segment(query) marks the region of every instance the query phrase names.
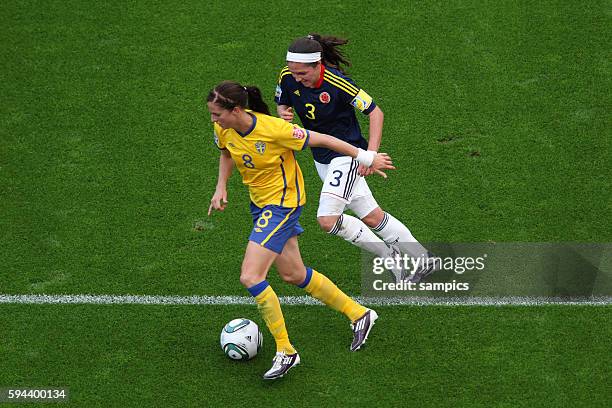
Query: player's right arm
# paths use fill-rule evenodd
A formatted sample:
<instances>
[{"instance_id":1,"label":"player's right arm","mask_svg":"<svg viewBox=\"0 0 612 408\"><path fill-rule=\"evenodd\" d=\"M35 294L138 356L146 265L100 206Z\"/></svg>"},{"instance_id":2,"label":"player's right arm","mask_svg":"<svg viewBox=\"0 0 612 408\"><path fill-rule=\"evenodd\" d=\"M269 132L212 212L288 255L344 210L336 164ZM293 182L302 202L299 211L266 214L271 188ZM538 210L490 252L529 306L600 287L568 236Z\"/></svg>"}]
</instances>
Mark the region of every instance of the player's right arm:
<instances>
[{"instance_id":1,"label":"player's right arm","mask_svg":"<svg viewBox=\"0 0 612 408\"><path fill-rule=\"evenodd\" d=\"M227 204L227 182L233 171L234 163L228 150L224 149L220 151L219 169L217 185L209 207L208 214L210 216L213 209L216 210L223 211Z\"/></svg>"},{"instance_id":2,"label":"player's right arm","mask_svg":"<svg viewBox=\"0 0 612 408\"><path fill-rule=\"evenodd\" d=\"M288 67L284 67L280 72L276 88L275 95L275 101L277 105L277 112L280 118L281 118L288 122L292 121L294 116L293 109L291 106L290 96L287 88L286 81L291 75L290 70L289 72Z\"/></svg>"},{"instance_id":3,"label":"player's right arm","mask_svg":"<svg viewBox=\"0 0 612 408\"><path fill-rule=\"evenodd\" d=\"M294 116L293 109L291 106L283 105L277 105L277 112L280 118L284 119L288 122L292 122Z\"/></svg>"}]
</instances>

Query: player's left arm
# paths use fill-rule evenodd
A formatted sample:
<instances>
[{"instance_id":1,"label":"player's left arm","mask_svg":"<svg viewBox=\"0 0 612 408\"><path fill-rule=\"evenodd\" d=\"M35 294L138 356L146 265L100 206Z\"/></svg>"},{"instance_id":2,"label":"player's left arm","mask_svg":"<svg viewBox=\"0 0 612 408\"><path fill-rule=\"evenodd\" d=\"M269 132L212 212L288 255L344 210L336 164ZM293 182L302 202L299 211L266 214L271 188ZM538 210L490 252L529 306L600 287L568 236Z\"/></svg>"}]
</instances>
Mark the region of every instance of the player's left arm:
<instances>
[{"instance_id":1,"label":"player's left arm","mask_svg":"<svg viewBox=\"0 0 612 408\"><path fill-rule=\"evenodd\" d=\"M382 170L387 170L394 169L391 159L387 154L364 150L356 147L338 138L325 134L305 129L299 126L291 124L281 119L274 118L273 123L277 127L273 130L271 141L282 147L293 150L304 150L307 146L316 147L323 147L337 152L345 156L349 156L355 158L359 163L364 165L368 168L372 168L374 172L386 178L386 174Z\"/></svg>"},{"instance_id":2,"label":"player's left arm","mask_svg":"<svg viewBox=\"0 0 612 408\"><path fill-rule=\"evenodd\" d=\"M369 120L369 129L368 150L371 151L378 152L382 138L382 134L384 119L384 115L381 109L377 106L368 114ZM373 170L362 165L360 165L358 169L358 173L363 176L367 176L372 174Z\"/></svg>"},{"instance_id":3,"label":"player's left arm","mask_svg":"<svg viewBox=\"0 0 612 408\"><path fill-rule=\"evenodd\" d=\"M366 151L351 145L340 139L324 134L313 131L308 131L309 133L307 144L312 147L323 147L354 158L358 161L361 166L370 171L368 174L376 173L385 178L387 177L383 170L391 170L396 168L392 164L391 158L385 153L379 153L372 151Z\"/></svg>"},{"instance_id":4,"label":"player's left arm","mask_svg":"<svg viewBox=\"0 0 612 408\"><path fill-rule=\"evenodd\" d=\"M343 96L348 97L347 102L362 113L368 116L369 122L369 130L368 151L377 152L381 143L384 115L382 111L373 100L371 96L363 89L359 87L349 78L344 78L349 83L348 88L352 87L353 93ZM373 170L361 165L358 167L358 173L362 176L366 176L372 174Z\"/></svg>"},{"instance_id":5,"label":"player's left arm","mask_svg":"<svg viewBox=\"0 0 612 408\"><path fill-rule=\"evenodd\" d=\"M384 115L381 109L377 105L372 112L368 115L369 119L369 131L368 150L374 151L378 151L381 143L383 126L384 120Z\"/></svg>"}]
</instances>

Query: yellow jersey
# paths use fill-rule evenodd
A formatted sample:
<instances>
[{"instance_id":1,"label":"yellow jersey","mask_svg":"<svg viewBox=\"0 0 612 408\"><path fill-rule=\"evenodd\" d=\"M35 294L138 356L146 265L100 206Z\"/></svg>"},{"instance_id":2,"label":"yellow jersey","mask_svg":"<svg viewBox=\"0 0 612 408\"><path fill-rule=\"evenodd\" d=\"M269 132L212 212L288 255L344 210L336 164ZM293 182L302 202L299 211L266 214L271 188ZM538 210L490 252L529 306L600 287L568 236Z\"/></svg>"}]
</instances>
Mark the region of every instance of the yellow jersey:
<instances>
[{"instance_id":1,"label":"yellow jersey","mask_svg":"<svg viewBox=\"0 0 612 408\"><path fill-rule=\"evenodd\" d=\"M267 205L276 205L292 208L304 205L306 201L303 176L294 154L294 150L304 150L308 145L309 131L282 119L256 112L245 110L253 119L253 125L244 135L233 129L223 129L215 122L214 127L214 139L218 148L228 150L242 177L244 185L248 185L251 201L256 205L261 208Z\"/></svg>"}]
</instances>

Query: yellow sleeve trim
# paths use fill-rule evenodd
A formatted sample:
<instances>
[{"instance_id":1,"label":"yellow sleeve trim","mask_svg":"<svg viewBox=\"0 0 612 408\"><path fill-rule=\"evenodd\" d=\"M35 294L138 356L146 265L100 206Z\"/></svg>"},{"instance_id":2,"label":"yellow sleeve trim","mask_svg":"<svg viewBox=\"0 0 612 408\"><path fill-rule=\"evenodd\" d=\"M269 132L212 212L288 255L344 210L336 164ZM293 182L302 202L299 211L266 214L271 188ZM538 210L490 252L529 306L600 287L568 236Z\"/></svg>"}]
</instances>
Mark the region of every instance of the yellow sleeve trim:
<instances>
[{"instance_id":1,"label":"yellow sleeve trim","mask_svg":"<svg viewBox=\"0 0 612 408\"><path fill-rule=\"evenodd\" d=\"M349 82L345 79L336 75L331 72L326 70L325 75L326 76L338 83L341 84L352 91L355 95L359 92L359 88Z\"/></svg>"},{"instance_id":2,"label":"yellow sleeve trim","mask_svg":"<svg viewBox=\"0 0 612 408\"><path fill-rule=\"evenodd\" d=\"M291 72L288 69L288 68L286 65L281 71L279 75L278 82L280 84L282 80L283 77L289 74L290 76Z\"/></svg>"},{"instance_id":3,"label":"yellow sleeve trim","mask_svg":"<svg viewBox=\"0 0 612 408\"><path fill-rule=\"evenodd\" d=\"M340 84L331 78L325 77L325 81L338 88L342 90L351 96L354 97L359 92L353 91L343 85Z\"/></svg>"}]
</instances>

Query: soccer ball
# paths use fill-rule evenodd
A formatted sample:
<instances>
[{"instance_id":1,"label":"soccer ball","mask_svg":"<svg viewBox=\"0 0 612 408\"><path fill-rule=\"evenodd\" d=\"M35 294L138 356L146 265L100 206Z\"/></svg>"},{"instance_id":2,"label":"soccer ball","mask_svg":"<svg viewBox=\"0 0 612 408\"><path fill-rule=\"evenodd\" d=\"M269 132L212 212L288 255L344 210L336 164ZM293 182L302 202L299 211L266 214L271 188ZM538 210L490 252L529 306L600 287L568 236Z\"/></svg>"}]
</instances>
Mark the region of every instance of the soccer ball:
<instances>
[{"instance_id":1,"label":"soccer ball","mask_svg":"<svg viewBox=\"0 0 612 408\"><path fill-rule=\"evenodd\" d=\"M239 318L231 321L224 326L220 336L220 341L221 347L226 356L234 360L248 360L256 356L258 352L262 347L263 337L256 323L248 319L243 318Z\"/></svg>"}]
</instances>

